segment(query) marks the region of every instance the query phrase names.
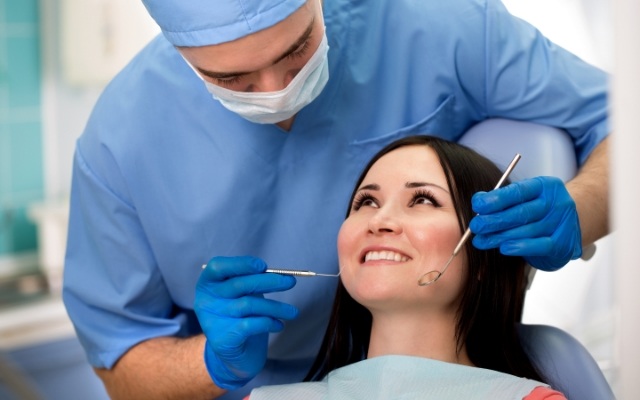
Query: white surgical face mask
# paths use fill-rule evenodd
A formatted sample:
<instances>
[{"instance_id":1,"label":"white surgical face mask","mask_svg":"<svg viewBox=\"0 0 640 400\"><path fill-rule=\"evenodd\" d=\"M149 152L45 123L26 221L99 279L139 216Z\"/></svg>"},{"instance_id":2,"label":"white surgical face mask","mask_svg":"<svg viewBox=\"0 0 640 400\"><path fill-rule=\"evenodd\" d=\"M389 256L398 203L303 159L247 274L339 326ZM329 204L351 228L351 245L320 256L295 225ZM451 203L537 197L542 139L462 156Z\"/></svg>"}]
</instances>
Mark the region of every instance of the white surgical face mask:
<instances>
[{"instance_id":1,"label":"white surgical face mask","mask_svg":"<svg viewBox=\"0 0 640 400\"><path fill-rule=\"evenodd\" d=\"M329 78L327 53L329 48L325 34L318 48L306 64L283 90L272 92L242 92L230 90L216 85L204 80L207 90L212 94L213 98L219 101L226 108L252 122L265 124L281 122L290 118L311 102L320 94ZM196 72L201 79L200 75Z\"/></svg>"}]
</instances>

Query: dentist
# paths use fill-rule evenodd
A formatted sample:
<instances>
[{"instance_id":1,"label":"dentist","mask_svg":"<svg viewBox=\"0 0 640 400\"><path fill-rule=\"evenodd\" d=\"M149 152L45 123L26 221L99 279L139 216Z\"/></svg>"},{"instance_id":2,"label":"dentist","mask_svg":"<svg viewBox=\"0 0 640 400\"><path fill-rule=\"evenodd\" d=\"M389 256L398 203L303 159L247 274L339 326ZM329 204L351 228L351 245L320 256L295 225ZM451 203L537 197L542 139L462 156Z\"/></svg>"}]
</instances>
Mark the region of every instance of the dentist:
<instances>
[{"instance_id":1,"label":"dentist","mask_svg":"<svg viewBox=\"0 0 640 400\"><path fill-rule=\"evenodd\" d=\"M608 233L607 75L547 40L532 26L510 15L498 0L376 0L364 1L342 0L142 0L163 33L146 46L104 90L77 145L75 153L63 299L88 357L112 398L240 399L255 386L300 381L316 355L327 322L336 282L331 279L300 280L263 271L269 266L333 273L338 269L335 242L352 184L372 154L399 137L431 132L455 141L474 124L491 117L525 120L564 128L572 136L581 169L569 184L545 176L474 196L473 244L479 248L498 248L505 254L521 255L537 268L554 271L580 255L583 247Z\"/></svg>"}]
</instances>

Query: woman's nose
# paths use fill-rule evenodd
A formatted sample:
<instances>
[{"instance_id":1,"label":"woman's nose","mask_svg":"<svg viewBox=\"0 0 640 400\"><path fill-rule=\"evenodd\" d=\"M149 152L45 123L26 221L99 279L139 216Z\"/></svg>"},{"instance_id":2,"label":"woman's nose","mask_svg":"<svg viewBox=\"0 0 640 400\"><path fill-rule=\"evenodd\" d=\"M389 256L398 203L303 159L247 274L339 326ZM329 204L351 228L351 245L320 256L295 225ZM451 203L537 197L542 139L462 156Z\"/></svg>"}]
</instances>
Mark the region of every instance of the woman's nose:
<instances>
[{"instance_id":1,"label":"woman's nose","mask_svg":"<svg viewBox=\"0 0 640 400\"><path fill-rule=\"evenodd\" d=\"M371 217L368 224L369 231L375 235L392 233L393 234L398 234L402 232L402 227L398 220L391 215L387 212L381 210Z\"/></svg>"}]
</instances>

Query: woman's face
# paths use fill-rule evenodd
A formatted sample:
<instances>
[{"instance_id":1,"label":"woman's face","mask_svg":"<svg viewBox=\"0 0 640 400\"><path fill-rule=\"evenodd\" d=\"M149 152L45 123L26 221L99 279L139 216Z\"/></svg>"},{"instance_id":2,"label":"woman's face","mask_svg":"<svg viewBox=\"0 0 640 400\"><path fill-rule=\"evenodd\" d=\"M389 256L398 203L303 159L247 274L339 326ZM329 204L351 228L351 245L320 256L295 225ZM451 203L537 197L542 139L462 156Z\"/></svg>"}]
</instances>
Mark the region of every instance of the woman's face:
<instances>
[{"instance_id":1,"label":"woman's face","mask_svg":"<svg viewBox=\"0 0 640 400\"><path fill-rule=\"evenodd\" d=\"M461 235L456 213L442 167L434 150L424 145L413 145L399 148L381 157L368 172L357 192L348 217L344 222L338 235L338 248L341 276L344 286L353 298L371 311L406 310L433 308L440 311L456 311L466 269L466 257L463 251L453 260L446 273L435 283L429 286L420 286L416 283L421 275L432 270L441 270L452 253Z\"/></svg>"}]
</instances>

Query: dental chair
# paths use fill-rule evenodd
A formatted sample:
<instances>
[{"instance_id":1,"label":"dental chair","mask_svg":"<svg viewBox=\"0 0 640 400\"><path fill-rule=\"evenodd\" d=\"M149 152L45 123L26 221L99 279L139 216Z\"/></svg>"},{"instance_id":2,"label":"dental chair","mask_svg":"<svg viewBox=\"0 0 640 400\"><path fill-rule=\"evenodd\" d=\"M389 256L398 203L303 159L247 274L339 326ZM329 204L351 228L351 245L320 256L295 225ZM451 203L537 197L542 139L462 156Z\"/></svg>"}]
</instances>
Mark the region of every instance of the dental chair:
<instances>
[{"instance_id":1,"label":"dental chair","mask_svg":"<svg viewBox=\"0 0 640 400\"><path fill-rule=\"evenodd\" d=\"M569 135L563 130L533 123L500 119L488 119L474 126L463 135L459 142L479 152L494 161L503 171L517 152L523 156L509 178L516 181L537 176L555 176L566 182L577 173L577 164L575 152ZM569 400L606 400L615 398L612 390L600 368L586 348L576 339L566 332L553 326L519 324L518 329L525 350L534 364L552 387L564 393ZM582 250L587 256L592 255L595 248ZM531 268L528 280L532 280L535 269Z\"/></svg>"}]
</instances>

